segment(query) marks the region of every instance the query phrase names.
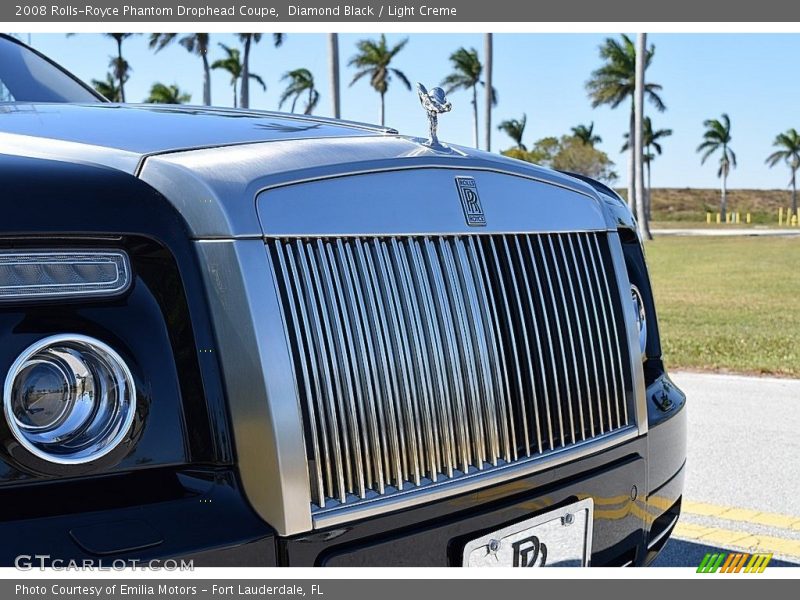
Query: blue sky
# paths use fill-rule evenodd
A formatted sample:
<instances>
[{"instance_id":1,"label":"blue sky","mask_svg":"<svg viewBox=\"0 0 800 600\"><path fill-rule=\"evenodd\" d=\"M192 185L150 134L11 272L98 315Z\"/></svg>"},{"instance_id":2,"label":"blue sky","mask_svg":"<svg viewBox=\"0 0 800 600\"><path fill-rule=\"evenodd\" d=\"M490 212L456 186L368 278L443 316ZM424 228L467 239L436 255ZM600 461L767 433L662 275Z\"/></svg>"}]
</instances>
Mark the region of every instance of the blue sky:
<instances>
[{"instance_id":1,"label":"blue sky","mask_svg":"<svg viewBox=\"0 0 800 600\"><path fill-rule=\"evenodd\" d=\"M701 140L703 120L727 112L732 120L733 147L740 163L729 179L730 188L788 188L789 168L768 168L764 162L776 134L792 127L800 129L800 81L796 74L800 45L799 34L653 34L648 37L657 50L647 78L663 86L662 97L668 108L664 114L649 109L656 128L672 128L675 134L664 141L664 154L653 163L653 185L660 187L717 187L716 164L701 165L695 149ZM604 138L599 147L610 155L623 180L628 161L620 152L629 107L592 109L583 85L599 64L598 47L608 34L495 34L495 80L499 101L494 113L494 122L527 114L526 144L544 136L560 136L577 124L595 122L595 131ZM274 48L268 35L253 51L250 69L264 77L268 87L266 93L251 85L251 107L275 110L283 87L281 75L292 68L307 67L314 73L322 97L317 114L330 114L326 35L289 33L282 47ZM147 48L147 34L125 41L125 54L134 71L125 89L129 101L142 101L153 82L175 83L192 94L194 103L202 102L202 71L200 59L176 45L155 54ZM435 86L450 70L448 57L458 46L475 47L482 53L483 35L414 33L394 64L412 80ZM104 78L110 56L115 50L113 41L95 33L72 35L38 33L31 35L31 44L85 80ZM379 34L340 34L340 55L342 62L342 118L373 122L378 119L378 97L365 79L348 88L354 71L347 66L357 40ZM426 135L426 123L415 95L394 81L387 96L387 124L409 135ZM451 94L454 111L440 119L441 138L469 146L472 136L470 96L464 91ZM218 105L233 105L228 77L220 70L212 72L212 102ZM223 55L216 43L237 44L233 35L212 34L212 60ZM493 150L509 147L512 141L497 129L493 133ZM407 36L389 34L390 44Z\"/></svg>"}]
</instances>

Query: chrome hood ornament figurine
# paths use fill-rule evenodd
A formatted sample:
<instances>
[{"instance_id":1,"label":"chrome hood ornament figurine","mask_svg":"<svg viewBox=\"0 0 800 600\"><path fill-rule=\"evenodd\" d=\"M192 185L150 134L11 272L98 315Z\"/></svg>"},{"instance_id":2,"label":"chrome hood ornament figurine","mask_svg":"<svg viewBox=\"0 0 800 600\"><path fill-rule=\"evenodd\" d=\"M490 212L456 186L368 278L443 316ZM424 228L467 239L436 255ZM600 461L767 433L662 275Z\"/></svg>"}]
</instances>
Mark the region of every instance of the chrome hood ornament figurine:
<instances>
[{"instance_id":1,"label":"chrome hood ornament figurine","mask_svg":"<svg viewBox=\"0 0 800 600\"><path fill-rule=\"evenodd\" d=\"M427 113L429 125L429 139L424 144L431 147L441 147L437 134L438 124L438 115L444 113L449 112L452 108L452 104L448 101L444 90L439 87L435 87L428 91L423 84L418 82L417 87L420 103Z\"/></svg>"}]
</instances>

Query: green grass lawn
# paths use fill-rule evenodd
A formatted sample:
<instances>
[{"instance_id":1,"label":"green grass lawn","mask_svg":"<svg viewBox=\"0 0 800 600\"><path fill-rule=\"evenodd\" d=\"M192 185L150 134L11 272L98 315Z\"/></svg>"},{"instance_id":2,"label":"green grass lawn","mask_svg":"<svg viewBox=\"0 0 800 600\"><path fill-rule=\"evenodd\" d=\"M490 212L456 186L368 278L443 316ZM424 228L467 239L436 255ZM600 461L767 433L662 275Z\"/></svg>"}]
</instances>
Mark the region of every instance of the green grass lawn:
<instances>
[{"instance_id":1,"label":"green grass lawn","mask_svg":"<svg viewBox=\"0 0 800 600\"><path fill-rule=\"evenodd\" d=\"M800 377L800 238L715 238L661 237L647 244L646 249L658 312L664 356L667 367L778 375Z\"/></svg>"}]
</instances>

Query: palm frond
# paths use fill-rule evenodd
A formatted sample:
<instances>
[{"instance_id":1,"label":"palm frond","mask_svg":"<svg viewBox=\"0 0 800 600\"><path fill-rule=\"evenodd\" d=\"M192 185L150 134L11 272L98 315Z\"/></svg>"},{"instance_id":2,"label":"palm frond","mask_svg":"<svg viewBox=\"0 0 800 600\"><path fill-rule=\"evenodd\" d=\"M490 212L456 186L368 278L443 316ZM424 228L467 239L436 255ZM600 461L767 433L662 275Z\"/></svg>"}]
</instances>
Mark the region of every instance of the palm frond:
<instances>
[{"instance_id":1,"label":"palm frond","mask_svg":"<svg viewBox=\"0 0 800 600\"><path fill-rule=\"evenodd\" d=\"M262 77L255 73L249 72L251 73L248 73L249 78L254 80L258 83L259 83L263 90L266 91L267 87Z\"/></svg>"},{"instance_id":2,"label":"palm frond","mask_svg":"<svg viewBox=\"0 0 800 600\"><path fill-rule=\"evenodd\" d=\"M403 72L395 68L390 68L391 72L401 81L408 90L411 90L412 86L410 82L406 76Z\"/></svg>"}]
</instances>

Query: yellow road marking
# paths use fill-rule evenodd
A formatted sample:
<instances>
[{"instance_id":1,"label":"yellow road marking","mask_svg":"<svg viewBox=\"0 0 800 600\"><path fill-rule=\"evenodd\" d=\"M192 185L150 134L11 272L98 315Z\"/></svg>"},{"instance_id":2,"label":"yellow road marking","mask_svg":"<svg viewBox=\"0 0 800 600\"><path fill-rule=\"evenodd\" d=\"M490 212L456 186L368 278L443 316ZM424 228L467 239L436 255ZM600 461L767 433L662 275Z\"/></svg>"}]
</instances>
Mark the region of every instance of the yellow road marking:
<instances>
[{"instance_id":1,"label":"yellow road marking","mask_svg":"<svg viewBox=\"0 0 800 600\"><path fill-rule=\"evenodd\" d=\"M715 517L728 520L758 524L776 528L800 531L800 517L740 508L710 504L701 502L683 501L682 506L682 511L694 515Z\"/></svg>"},{"instance_id":2,"label":"yellow road marking","mask_svg":"<svg viewBox=\"0 0 800 600\"><path fill-rule=\"evenodd\" d=\"M689 523L679 522L674 529L673 536L682 539L700 542L706 545L717 546L726 546L748 550L752 553L769 553L800 558L800 540L785 539L777 537L705 526Z\"/></svg>"}]
</instances>

